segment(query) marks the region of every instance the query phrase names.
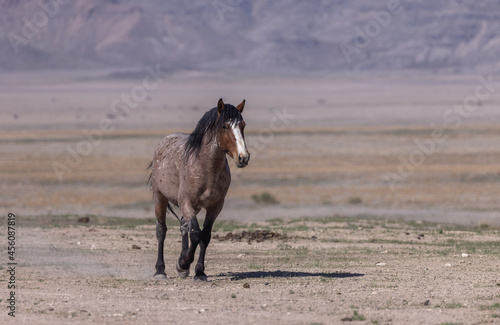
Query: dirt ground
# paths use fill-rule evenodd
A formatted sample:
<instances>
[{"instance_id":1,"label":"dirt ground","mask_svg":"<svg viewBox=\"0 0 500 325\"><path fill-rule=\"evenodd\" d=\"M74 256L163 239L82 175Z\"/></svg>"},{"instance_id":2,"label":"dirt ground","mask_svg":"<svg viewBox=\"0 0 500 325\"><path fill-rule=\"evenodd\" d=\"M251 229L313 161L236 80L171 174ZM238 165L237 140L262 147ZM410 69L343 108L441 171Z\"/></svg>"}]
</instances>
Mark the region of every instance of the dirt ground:
<instances>
[{"instance_id":1,"label":"dirt ground","mask_svg":"<svg viewBox=\"0 0 500 325\"><path fill-rule=\"evenodd\" d=\"M295 78L186 75L170 77L123 119L111 115L109 104L138 85L138 80L114 80L104 76L43 72L36 75L4 74L0 77L0 221L5 234L7 214L13 212L17 215L16 236L16 299L17 318L8 317L8 252L2 248L0 287L0 323L65 324L69 323L132 324L174 323L261 324L467 324L500 323L500 158L499 98L496 92L457 128L445 128L446 140L437 147L395 184L388 183L386 175L399 173L414 151L443 123L443 113L475 92L476 76L378 76L358 74L331 77ZM166 242L167 280L153 280L156 245L151 195L146 188L146 172L155 144L165 135L178 130L190 132L204 111L214 106L220 95L232 103L245 98L246 139L252 156L249 166L240 170L232 167L232 182L223 211L216 222L214 236L208 251L206 284L176 277L175 261L181 249L178 222L171 217ZM87 148L85 132L96 128L103 118L112 118L117 128ZM65 164L74 161L59 178L53 164ZM275 120L287 112L293 116L286 125ZM75 161L71 154L77 150L85 154Z\"/></svg>"},{"instance_id":2,"label":"dirt ground","mask_svg":"<svg viewBox=\"0 0 500 325\"><path fill-rule=\"evenodd\" d=\"M207 259L208 282L195 282L192 277L185 279L178 278L175 269L175 261L180 249L180 237L177 222L171 219L166 242L167 280L153 280L156 247L154 221L142 219L102 219L92 216L86 224L79 223L76 217L47 217L24 220L18 232L17 311L15 322L3 312L0 316L1 323L68 324L152 324L156 323L181 324L201 322L211 324L337 324L354 322L360 324L473 324L500 323L500 232L498 228L472 228L417 222L394 221L377 218L305 218L287 221L279 219L251 224L220 222L216 228Z\"/></svg>"}]
</instances>

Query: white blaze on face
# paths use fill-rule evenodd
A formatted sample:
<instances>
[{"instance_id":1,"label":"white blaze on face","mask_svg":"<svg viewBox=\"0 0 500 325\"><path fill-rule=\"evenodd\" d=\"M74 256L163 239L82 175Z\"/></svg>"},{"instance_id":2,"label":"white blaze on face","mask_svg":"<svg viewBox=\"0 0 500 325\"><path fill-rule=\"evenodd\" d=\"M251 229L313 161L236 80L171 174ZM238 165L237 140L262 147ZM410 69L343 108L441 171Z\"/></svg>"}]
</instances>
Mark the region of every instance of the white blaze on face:
<instances>
[{"instance_id":1,"label":"white blaze on face","mask_svg":"<svg viewBox=\"0 0 500 325\"><path fill-rule=\"evenodd\" d=\"M238 153L238 156L244 156L244 157L248 156L248 152L246 146L243 136L239 127L239 123L238 122L234 122L230 124L230 125L236 140L237 149Z\"/></svg>"}]
</instances>

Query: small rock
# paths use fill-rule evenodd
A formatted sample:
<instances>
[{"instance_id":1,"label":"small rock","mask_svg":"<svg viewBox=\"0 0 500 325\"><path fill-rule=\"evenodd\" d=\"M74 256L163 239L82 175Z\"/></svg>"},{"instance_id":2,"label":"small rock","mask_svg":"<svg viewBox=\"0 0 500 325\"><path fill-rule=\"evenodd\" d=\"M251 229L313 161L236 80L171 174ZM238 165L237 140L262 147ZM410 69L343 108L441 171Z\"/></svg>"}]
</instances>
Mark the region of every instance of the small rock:
<instances>
[{"instance_id":1,"label":"small rock","mask_svg":"<svg viewBox=\"0 0 500 325\"><path fill-rule=\"evenodd\" d=\"M142 248L140 246L133 244L132 247L132 249L140 250Z\"/></svg>"},{"instance_id":2,"label":"small rock","mask_svg":"<svg viewBox=\"0 0 500 325\"><path fill-rule=\"evenodd\" d=\"M346 321L350 322L354 320L350 317L345 317L341 319L341 321L346 322Z\"/></svg>"},{"instance_id":3,"label":"small rock","mask_svg":"<svg viewBox=\"0 0 500 325\"><path fill-rule=\"evenodd\" d=\"M246 289L250 288L250 287L249 283L245 283L244 285L243 283L243 288L247 288Z\"/></svg>"},{"instance_id":4,"label":"small rock","mask_svg":"<svg viewBox=\"0 0 500 325\"><path fill-rule=\"evenodd\" d=\"M466 253L462 253L462 257L466 258L467 257L470 255Z\"/></svg>"},{"instance_id":5,"label":"small rock","mask_svg":"<svg viewBox=\"0 0 500 325\"><path fill-rule=\"evenodd\" d=\"M91 249L92 250L94 250L96 248L95 244L92 244Z\"/></svg>"},{"instance_id":6,"label":"small rock","mask_svg":"<svg viewBox=\"0 0 500 325\"><path fill-rule=\"evenodd\" d=\"M54 311L54 308L50 307L49 309L48 307L48 311Z\"/></svg>"},{"instance_id":7,"label":"small rock","mask_svg":"<svg viewBox=\"0 0 500 325\"><path fill-rule=\"evenodd\" d=\"M86 217L82 217L78 219L78 222L83 223L88 223L90 220L88 216L84 216Z\"/></svg>"},{"instance_id":8,"label":"small rock","mask_svg":"<svg viewBox=\"0 0 500 325\"><path fill-rule=\"evenodd\" d=\"M423 304L425 306L429 306L430 304L430 300L426 300Z\"/></svg>"},{"instance_id":9,"label":"small rock","mask_svg":"<svg viewBox=\"0 0 500 325\"><path fill-rule=\"evenodd\" d=\"M446 262L445 267L451 267L452 266L451 263L447 263Z\"/></svg>"},{"instance_id":10,"label":"small rock","mask_svg":"<svg viewBox=\"0 0 500 325\"><path fill-rule=\"evenodd\" d=\"M376 266L385 266L386 264L387 263L379 262L381 263L376 263Z\"/></svg>"}]
</instances>

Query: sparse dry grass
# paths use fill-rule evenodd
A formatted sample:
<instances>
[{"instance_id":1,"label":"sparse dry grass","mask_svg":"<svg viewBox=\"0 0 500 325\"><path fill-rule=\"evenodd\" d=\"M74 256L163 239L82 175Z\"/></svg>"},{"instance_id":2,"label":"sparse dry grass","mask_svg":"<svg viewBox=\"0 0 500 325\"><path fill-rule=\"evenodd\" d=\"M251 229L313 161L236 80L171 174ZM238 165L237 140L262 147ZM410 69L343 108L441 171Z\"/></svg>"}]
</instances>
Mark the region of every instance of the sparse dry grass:
<instances>
[{"instance_id":1,"label":"sparse dry grass","mask_svg":"<svg viewBox=\"0 0 500 325\"><path fill-rule=\"evenodd\" d=\"M248 130L247 137L253 159L247 168L239 170L230 162L233 173L233 182L227 198L251 201L252 193L271 192L282 205L287 203L343 205L355 196L363 199L359 206L412 208L419 207L438 207L479 210L500 209L500 183L496 175L500 175L499 149L492 144L500 142L500 131L496 128L470 128L454 134L446 144L432 155L392 192L384 178L385 173L397 173L401 155L406 158L415 147L412 141L425 138L430 129L412 127L405 131L400 127L368 127L364 128L309 129L299 128L276 133L272 142L264 146L255 145L258 131ZM57 211L58 207L109 207L147 201L151 197L145 187L146 169L156 143L166 132L158 130L119 131L106 138L75 168L65 174L63 183L58 181L53 170L52 161L64 162L67 147L74 147L83 138L79 132L25 132L1 133L2 157L0 161L0 186L4 195L0 198L3 208L24 207Z\"/></svg>"}]
</instances>

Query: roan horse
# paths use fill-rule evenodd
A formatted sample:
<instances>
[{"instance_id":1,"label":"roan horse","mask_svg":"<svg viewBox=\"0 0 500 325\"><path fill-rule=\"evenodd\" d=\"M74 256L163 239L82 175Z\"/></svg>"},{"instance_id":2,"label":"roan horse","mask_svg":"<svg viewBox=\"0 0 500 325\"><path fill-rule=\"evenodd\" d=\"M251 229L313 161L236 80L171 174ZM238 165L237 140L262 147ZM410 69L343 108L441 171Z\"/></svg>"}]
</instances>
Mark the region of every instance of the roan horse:
<instances>
[{"instance_id":1,"label":"roan horse","mask_svg":"<svg viewBox=\"0 0 500 325\"><path fill-rule=\"evenodd\" d=\"M195 280L206 280L204 262L206 250L211 238L211 232L213 224L223 207L225 198L231 181L230 169L226 158L226 154L233 158L238 168L247 167L250 157L244 138L244 130L245 124L242 114L245 104L245 100L236 107L225 103L220 99L216 107L205 113L191 134L177 133L165 137L156 147L152 161L149 167L151 171L149 181L155 203L156 227L156 234L158 242L158 254L155 277L166 277L164 259L164 241L166 236L167 228L165 221L167 209L175 215L170 204L179 207L182 214L180 225L182 240L182 248L176 267L179 276L184 278L189 275L190 266L193 261L197 246L200 245L199 258L195 267ZM201 231L197 219L197 215L203 207L206 211L205 220Z\"/></svg>"}]
</instances>

